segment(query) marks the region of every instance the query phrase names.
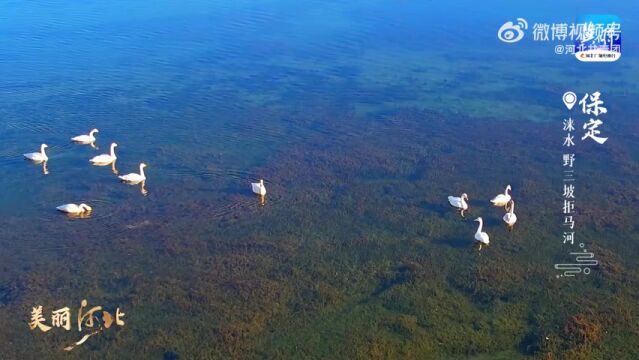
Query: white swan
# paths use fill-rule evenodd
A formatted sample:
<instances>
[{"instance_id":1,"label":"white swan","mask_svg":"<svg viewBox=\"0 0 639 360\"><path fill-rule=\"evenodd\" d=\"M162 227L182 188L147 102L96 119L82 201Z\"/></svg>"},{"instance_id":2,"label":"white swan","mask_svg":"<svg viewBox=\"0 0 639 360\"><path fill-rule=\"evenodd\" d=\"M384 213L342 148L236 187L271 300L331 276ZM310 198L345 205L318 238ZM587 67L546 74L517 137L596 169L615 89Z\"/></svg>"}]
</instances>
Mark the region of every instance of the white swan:
<instances>
[{"instance_id":1,"label":"white swan","mask_svg":"<svg viewBox=\"0 0 639 360\"><path fill-rule=\"evenodd\" d=\"M491 200L490 200L493 205L496 206L500 207L504 207L509 203L511 199L511 195L508 192L512 190L510 185L507 185L507 186L503 194L500 194Z\"/></svg>"},{"instance_id":2,"label":"white swan","mask_svg":"<svg viewBox=\"0 0 639 360\"><path fill-rule=\"evenodd\" d=\"M468 201L468 194L464 193L459 197L448 196L448 200L450 205L456 208L461 210L461 214L462 218L464 215L464 211L468 210L468 205L466 201L467 199Z\"/></svg>"},{"instance_id":3,"label":"white swan","mask_svg":"<svg viewBox=\"0 0 639 360\"><path fill-rule=\"evenodd\" d=\"M81 135L71 138L72 141L83 144L91 144L95 142L96 140L94 134L99 132L99 130L97 129L92 129L88 135Z\"/></svg>"},{"instance_id":4,"label":"white swan","mask_svg":"<svg viewBox=\"0 0 639 360\"><path fill-rule=\"evenodd\" d=\"M93 157L93 158L89 161L95 165L107 165L111 164L116 161L117 157L116 157L114 149L118 146L116 143L112 143L110 149L110 154L104 154Z\"/></svg>"},{"instance_id":5,"label":"white swan","mask_svg":"<svg viewBox=\"0 0 639 360\"><path fill-rule=\"evenodd\" d=\"M264 180L262 179L260 179L259 183L251 183L251 185L253 193L254 193L261 196L265 196L266 194L266 189L264 185Z\"/></svg>"},{"instance_id":6,"label":"white swan","mask_svg":"<svg viewBox=\"0 0 639 360\"><path fill-rule=\"evenodd\" d=\"M504 215L503 218L504 222L511 228L513 227L517 220L517 216L514 212L514 200L510 200L510 207L509 212Z\"/></svg>"},{"instance_id":7,"label":"white swan","mask_svg":"<svg viewBox=\"0 0 639 360\"><path fill-rule=\"evenodd\" d=\"M48 146L47 144L42 144L40 150L40 152L29 153L23 154L25 158L35 162L44 162L48 161L48 157L45 152L45 149L49 147Z\"/></svg>"},{"instance_id":8,"label":"white swan","mask_svg":"<svg viewBox=\"0 0 639 360\"><path fill-rule=\"evenodd\" d=\"M486 232L482 232L483 224L483 220L480 216L473 221L478 221L479 225L477 230L474 236L474 239L479 242L479 250L481 250L482 246L483 245L484 245L488 246L490 241L489 242L489 237L487 233Z\"/></svg>"},{"instance_id":9,"label":"white swan","mask_svg":"<svg viewBox=\"0 0 639 360\"><path fill-rule=\"evenodd\" d=\"M88 205L87 205L83 203L79 205L73 204L67 204L56 207L57 210L65 213L72 214L80 214L86 212L91 212L92 208Z\"/></svg>"},{"instance_id":10,"label":"white swan","mask_svg":"<svg viewBox=\"0 0 639 360\"><path fill-rule=\"evenodd\" d=\"M139 169L140 173L131 173L126 175L120 176L118 178L123 181L132 184L137 184L145 181L146 179L145 172L144 174L144 169L147 165L144 163L139 164Z\"/></svg>"}]
</instances>

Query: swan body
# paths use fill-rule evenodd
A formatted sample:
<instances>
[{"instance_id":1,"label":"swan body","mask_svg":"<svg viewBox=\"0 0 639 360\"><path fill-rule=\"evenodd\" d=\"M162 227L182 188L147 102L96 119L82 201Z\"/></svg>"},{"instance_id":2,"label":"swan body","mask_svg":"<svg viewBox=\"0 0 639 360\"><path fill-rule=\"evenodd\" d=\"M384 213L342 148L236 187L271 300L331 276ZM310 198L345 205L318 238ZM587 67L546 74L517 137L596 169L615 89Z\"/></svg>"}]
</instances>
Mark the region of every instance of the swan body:
<instances>
[{"instance_id":1,"label":"swan body","mask_svg":"<svg viewBox=\"0 0 639 360\"><path fill-rule=\"evenodd\" d=\"M477 230L474 236L474 239L479 242L479 250L481 250L482 245L484 245L488 246L490 241L489 242L489 237L487 233L482 231L483 225L483 220L480 216L473 221L478 221L479 225Z\"/></svg>"},{"instance_id":2,"label":"swan body","mask_svg":"<svg viewBox=\"0 0 639 360\"><path fill-rule=\"evenodd\" d=\"M91 144L95 142L96 140L94 134L99 132L99 130L97 129L92 129L88 135L81 135L71 138L72 141L83 144Z\"/></svg>"},{"instance_id":3,"label":"swan body","mask_svg":"<svg viewBox=\"0 0 639 360\"><path fill-rule=\"evenodd\" d=\"M466 201L468 200L468 197L466 193L464 193L459 197L448 196L448 201L451 206L461 210L461 214L463 218L464 215L464 211L468 210L468 205Z\"/></svg>"},{"instance_id":4,"label":"swan body","mask_svg":"<svg viewBox=\"0 0 639 360\"><path fill-rule=\"evenodd\" d=\"M511 191L511 187L509 184L502 195L501 193L491 200L490 200L493 205L496 206L500 207L504 207L509 203L511 199L511 194L510 196L509 191Z\"/></svg>"},{"instance_id":5,"label":"swan body","mask_svg":"<svg viewBox=\"0 0 639 360\"><path fill-rule=\"evenodd\" d=\"M517 216L514 212L514 200L510 200L510 205L509 212L504 215L503 218L504 222L510 227L513 227L517 220Z\"/></svg>"},{"instance_id":6,"label":"swan body","mask_svg":"<svg viewBox=\"0 0 639 360\"><path fill-rule=\"evenodd\" d=\"M78 205L76 204L67 204L56 207L57 210L65 213L72 214L79 214L92 211L91 207L83 203Z\"/></svg>"},{"instance_id":7,"label":"swan body","mask_svg":"<svg viewBox=\"0 0 639 360\"><path fill-rule=\"evenodd\" d=\"M259 179L261 180L257 183L251 183L252 190L253 192L254 193L261 196L265 196L266 194L266 188L265 188L263 179Z\"/></svg>"},{"instance_id":8,"label":"swan body","mask_svg":"<svg viewBox=\"0 0 639 360\"><path fill-rule=\"evenodd\" d=\"M146 175L145 177L144 169L147 165L143 163L141 163L139 167L139 169L140 173L132 173L125 175L119 176L118 178L123 181L129 183L133 184L137 184L142 182L146 180Z\"/></svg>"},{"instance_id":9,"label":"swan body","mask_svg":"<svg viewBox=\"0 0 639 360\"><path fill-rule=\"evenodd\" d=\"M114 163L117 158L115 154L115 147L119 146L116 143L112 143L110 149L110 154L104 154L93 157L93 158L89 161L95 165L108 165Z\"/></svg>"},{"instance_id":10,"label":"swan body","mask_svg":"<svg viewBox=\"0 0 639 360\"><path fill-rule=\"evenodd\" d=\"M40 152L29 153L23 154L25 158L35 162L44 162L48 161L48 157L45 152L45 149L49 146L45 144L41 144Z\"/></svg>"}]
</instances>

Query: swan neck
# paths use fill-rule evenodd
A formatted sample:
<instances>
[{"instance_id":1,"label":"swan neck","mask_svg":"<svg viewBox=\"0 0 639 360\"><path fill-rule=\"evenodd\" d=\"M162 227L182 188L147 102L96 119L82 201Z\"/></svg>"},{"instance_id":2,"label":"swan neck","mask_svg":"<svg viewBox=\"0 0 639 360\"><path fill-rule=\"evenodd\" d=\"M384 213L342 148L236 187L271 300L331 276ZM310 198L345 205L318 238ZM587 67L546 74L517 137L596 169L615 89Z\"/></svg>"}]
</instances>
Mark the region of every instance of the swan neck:
<instances>
[{"instance_id":1,"label":"swan neck","mask_svg":"<svg viewBox=\"0 0 639 360\"><path fill-rule=\"evenodd\" d=\"M515 205L514 201L512 202L511 203L510 210L510 214L513 214L514 213L514 209Z\"/></svg>"},{"instance_id":2,"label":"swan neck","mask_svg":"<svg viewBox=\"0 0 639 360\"><path fill-rule=\"evenodd\" d=\"M116 145L112 144L110 150L110 155L111 157L115 157L115 151L114 153L115 146Z\"/></svg>"},{"instance_id":3,"label":"swan neck","mask_svg":"<svg viewBox=\"0 0 639 360\"><path fill-rule=\"evenodd\" d=\"M41 145L41 154L44 156L46 156L45 151L45 145Z\"/></svg>"},{"instance_id":4,"label":"swan neck","mask_svg":"<svg viewBox=\"0 0 639 360\"><path fill-rule=\"evenodd\" d=\"M483 226L483 219L480 218L478 221L479 221L479 227L478 225L477 233L481 233Z\"/></svg>"},{"instance_id":5,"label":"swan neck","mask_svg":"<svg viewBox=\"0 0 639 360\"><path fill-rule=\"evenodd\" d=\"M140 175L143 177L145 177L144 171L144 167L141 163L140 168Z\"/></svg>"}]
</instances>

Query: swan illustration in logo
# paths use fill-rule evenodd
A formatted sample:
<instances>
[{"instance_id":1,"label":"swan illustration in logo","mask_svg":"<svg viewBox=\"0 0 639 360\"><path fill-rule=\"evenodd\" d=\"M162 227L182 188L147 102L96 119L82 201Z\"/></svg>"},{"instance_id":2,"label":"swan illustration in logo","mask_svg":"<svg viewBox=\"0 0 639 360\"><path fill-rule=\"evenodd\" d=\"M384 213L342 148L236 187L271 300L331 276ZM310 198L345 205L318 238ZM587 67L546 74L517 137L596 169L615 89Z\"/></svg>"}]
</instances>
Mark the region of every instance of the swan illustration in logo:
<instances>
[{"instance_id":1,"label":"swan illustration in logo","mask_svg":"<svg viewBox=\"0 0 639 360\"><path fill-rule=\"evenodd\" d=\"M520 41L524 36L524 30L528 29L528 24L525 19L521 18L517 18L517 24L514 24L511 20L502 25L498 31L498 38L503 42L510 43L514 43Z\"/></svg>"}]
</instances>

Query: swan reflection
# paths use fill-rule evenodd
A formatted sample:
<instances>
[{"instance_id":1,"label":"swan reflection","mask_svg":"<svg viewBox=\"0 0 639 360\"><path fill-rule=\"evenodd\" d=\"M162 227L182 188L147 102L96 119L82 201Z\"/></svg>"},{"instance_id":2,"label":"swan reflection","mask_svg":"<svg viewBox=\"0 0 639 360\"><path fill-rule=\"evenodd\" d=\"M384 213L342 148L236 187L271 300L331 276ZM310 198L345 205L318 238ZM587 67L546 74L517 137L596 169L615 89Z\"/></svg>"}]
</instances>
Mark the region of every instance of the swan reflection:
<instances>
[{"instance_id":1,"label":"swan reflection","mask_svg":"<svg viewBox=\"0 0 639 360\"><path fill-rule=\"evenodd\" d=\"M111 170L114 175L119 175L119 171L117 168L117 158L110 163L93 163L94 166L101 166L99 167L111 166Z\"/></svg>"},{"instance_id":2,"label":"swan reflection","mask_svg":"<svg viewBox=\"0 0 639 360\"><path fill-rule=\"evenodd\" d=\"M91 163L95 166L99 166L103 167L106 166L111 165L111 169L113 174L115 175L119 175L119 171L117 168L117 159L116 159L109 163L99 163L97 162Z\"/></svg>"},{"instance_id":3,"label":"swan reflection","mask_svg":"<svg viewBox=\"0 0 639 360\"><path fill-rule=\"evenodd\" d=\"M87 219L92 217L92 211L87 211L89 212L84 212L75 214L71 213L65 213L64 216L65 214L68 218L77 219Z\"/></svg>"},{"instance_id":4,"label":"swan reflection","mask_svg":"<svg viewBox=\"0 0 639 360\"><path fill-rule=\"evenodd\" d=\"M146 189L145 185L145 181L143 181L139 184L140 188L140 191L143 196L147 196L149 195L149 191Z\"/></svg>"},{"instance_id":5,"label":"swan reflection","mask_svg":"<svg viewBox=\"0 0 639 360\"><path fill-rule=\"evenodd\" d=\"M136 182L121 180L123 184L131 185L132 186L136 186L136 185L140 187L140 194L142 194L142 196L148 196L149 194L149 190L146 189L146 180L143 180L139 182Z\"/></svg>"},{"instance_id":6,"label":"swan reflection","mask_svg":"<svg viewBox=\"0 0 639 360\"><path fill-rule=\"evenodd\" d=\"M94 149L98 150L99 148L96 144L95 142L88 142L76 141L72 141L73 143L83 145L88 145L92 147Z\"/></svg>"}]
</instances>

